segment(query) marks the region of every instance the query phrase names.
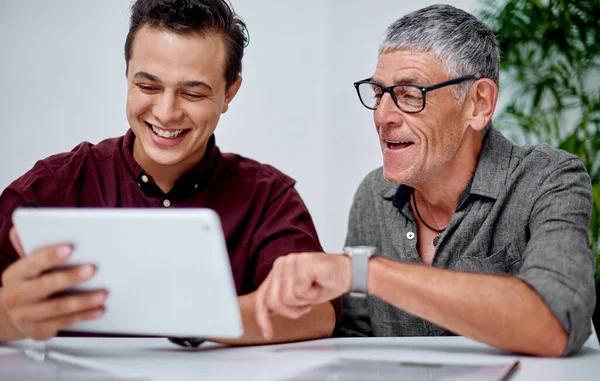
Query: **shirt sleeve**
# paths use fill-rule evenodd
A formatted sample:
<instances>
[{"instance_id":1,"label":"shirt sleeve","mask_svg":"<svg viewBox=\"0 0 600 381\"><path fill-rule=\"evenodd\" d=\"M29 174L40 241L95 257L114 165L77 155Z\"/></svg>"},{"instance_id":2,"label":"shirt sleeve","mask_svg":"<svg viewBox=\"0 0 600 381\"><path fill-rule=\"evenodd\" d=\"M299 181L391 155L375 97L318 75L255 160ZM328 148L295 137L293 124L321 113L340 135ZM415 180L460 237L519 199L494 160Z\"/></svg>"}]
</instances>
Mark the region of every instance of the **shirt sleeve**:
<instances>
[{"instance_id":1,"label":"shirt sleeve","mask_svg":"<svg viewBox=\"0 0 600 381\"><path fill-rule=\"evenodd\" d=\"M345 244L345 246L374 245L375 243L367 240L365 232L365 224L371 223L376 217L370 214L376 208L372 207L373 194L369 186L373 173L363 180L355 194L348 221L348 229ZM368 295L366 299L353 297L346 293L342 298L342 311L340 324L334 334L334 336L341 337L370 337L374 336L370 319L369 304L368 299L372 297Z\"/></svg>"},{"instance_id":2,"label":"shirt sleeve","mask_svg":"<svg viewBox=\"0 0 600 381\"><path fill-rule=\"evenodd\" d=\"M294 187L294 180L287 179L281 185L280 189L273 193L263 220L259 228L254 234L251 251L256 257L256 269L253 280L255 289L265 280L274 262L278 257L295 252L318 252L323 251L319 241L318 236L311 217L303 201ZM341 313L341 298L331 300L336 316L336 327L340 319Z\"/></svg>"},{"instance_id":3,"label":"shirt sleeve","mask_svg":"<svg viewBox=\"0 0 600 381\"><path fill-rule=\"evenodd\" d=\"M536 199L530 217L529 225L530 239L523 255L523 262L518 277L528 283L541 297L560 322L569 335L568 343L563 355L567 356L580 349L591 333L591 318L596 301L594 282L595 265L589 246L588 228L593 204L590 179L580 160L572 158L553 168L538 185L536 192Z\"/></svg>"},{"instance_id":4,"label":"shirt sleeve","mask_svg":"<svg viewBox=\"0 0 600 381\"><path fill-rule=\"evenodd\" d=\"M0 287L1 283L2 274L7 267L19 258L9 239L9 230L13 226L12 219L12 212L19 207L27 206L32 207L58 204L58 180L56 174L45 161L38 161L33 168L9 185L0 195Z\"/></svg>"}]
</instances>

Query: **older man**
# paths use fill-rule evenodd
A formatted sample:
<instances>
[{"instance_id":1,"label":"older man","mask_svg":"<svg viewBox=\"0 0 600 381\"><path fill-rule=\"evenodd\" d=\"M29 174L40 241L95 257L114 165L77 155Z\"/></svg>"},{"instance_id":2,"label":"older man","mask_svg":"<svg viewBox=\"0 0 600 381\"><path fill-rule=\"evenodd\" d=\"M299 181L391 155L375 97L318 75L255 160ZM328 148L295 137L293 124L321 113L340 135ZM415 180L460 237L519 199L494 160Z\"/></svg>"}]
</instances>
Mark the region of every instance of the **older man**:
<instances>
[{"instance_id":1,"label":"older man","mask_svg":"<svg viewBox=\"0 0 600 381\"><path fill-rule=\"evenodd\" d=\"M472 15L450 6L438 5L412 12L393 23L387 30L373 76L354 84L362 105L373 111L375 126L383 154L383 167L371 172L360 184L350 213L346 255L302 254L279 258L257 294L257 318L267 338L273 334L268 313L297 317L309 312L313 305L354 290L344 297L341 335L380 336L464 335L502 349L543 356L568 355L579 349L590 334L590 319L595 302L593 257L588 247L588 226L592 205L590 179L578 157L546 146L522 147L514 145L490 124L498 96L499 50L492 30Z\"/></svg>"}]
</instances>

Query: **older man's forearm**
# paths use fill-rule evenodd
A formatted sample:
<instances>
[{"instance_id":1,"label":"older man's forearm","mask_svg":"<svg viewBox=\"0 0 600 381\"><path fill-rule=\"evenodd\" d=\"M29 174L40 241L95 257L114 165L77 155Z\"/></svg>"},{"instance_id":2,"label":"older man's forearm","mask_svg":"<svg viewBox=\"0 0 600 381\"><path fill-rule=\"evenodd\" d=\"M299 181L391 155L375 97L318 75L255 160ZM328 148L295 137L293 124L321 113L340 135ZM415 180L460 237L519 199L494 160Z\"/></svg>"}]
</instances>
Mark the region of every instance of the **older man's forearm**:
<instances>
[{"instance_id":1,"label":"older man's forearm","mask_svg":"<svg viewBox=\"0 0 600 381\"><path fill-rule=\"evenodd\" d=\"M567 345L568 334L555 316L539 295L526 282L514 277L460 272L404 263L380 258L372 258L370 262L368 292L410 313L432 322L457 334L469 337L495 347L514 352L542 356L557 357L562 355Z\"/></svg>"},{"instance_id":2,"label":"older man's forearm","mask_svg":"<svg viewBox=\"0 0 600 381\"><path fill-rule=\"evenodd\" d=\"M272 316L272 320L274 331L274 336L271 340L267 340L263 337L262 332L256 321L255 314L255 302L254 297L255 293L250 294L238 297L238 301L244 326L244 332L243 336L237 339L229 339L209 338L210 341L232 345L244 345L267 344L290 342L324 338L330 337L335 327L336 319L336 314L332 304L328 302L313 306L309 313L297 319L291 319L276 315Z\"/></svg>"}]
</instances>

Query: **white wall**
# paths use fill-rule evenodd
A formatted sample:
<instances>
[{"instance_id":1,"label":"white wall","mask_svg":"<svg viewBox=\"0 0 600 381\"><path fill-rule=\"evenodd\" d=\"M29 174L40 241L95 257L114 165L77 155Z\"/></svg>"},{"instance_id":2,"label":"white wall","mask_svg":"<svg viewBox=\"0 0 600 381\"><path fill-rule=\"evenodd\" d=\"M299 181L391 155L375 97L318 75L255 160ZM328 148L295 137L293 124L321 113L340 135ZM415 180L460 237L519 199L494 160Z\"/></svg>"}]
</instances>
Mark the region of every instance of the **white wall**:
<instances>
[{"instance_id":1,"label":"white wall","mask_svg":"<svg viewBox=\"0 0 600 381\"><path fill-rule=\"evenodd\" d=\"M372 75L377 58L377 44L387 25L405 13L432 4L437 1L406 2L395 0L232 0L236 10L248 24L251 40L244 61L244 83L229 112L224 115L217 130L217 142L223 151L235 152L274 165L297 180L297 187L312 214L325 249L339 252L344 240L348 213L354 191L365 174L382 164L371 113L360 105L351 83ZM127 129L125 114L126 83L124 75L123 46L127 30L129 0L1 0L0 5L0 190L29 169L36 160L57 152L69 150L81 141L97 142L105 138L120 135ZM475 10L477 0L455 0L448 3L467 10Z\"/></svg>"}]
</instances>

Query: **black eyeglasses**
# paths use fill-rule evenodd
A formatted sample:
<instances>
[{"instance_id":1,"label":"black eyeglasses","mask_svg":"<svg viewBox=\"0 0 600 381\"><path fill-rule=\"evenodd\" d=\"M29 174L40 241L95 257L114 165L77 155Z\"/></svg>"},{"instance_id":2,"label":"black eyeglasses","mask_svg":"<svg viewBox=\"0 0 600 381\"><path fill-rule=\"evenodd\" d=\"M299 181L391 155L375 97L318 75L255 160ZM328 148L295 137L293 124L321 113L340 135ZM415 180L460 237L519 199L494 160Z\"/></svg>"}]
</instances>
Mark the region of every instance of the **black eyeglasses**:
<instances>
[{"instance_id":1,"label":"black eyeglasses","mask_svg":"<svg viewBox=\"0 0 600 381\"><path fill-rule=\"evenodd\" d=\"M470 80L479 79L471 75L457 78L430 86L425 87L409 84L399 84L387 87L374 82L373 83L370 78L353 83L361 102L365 107L372 110L376 110L384 94L389 93L395 104L400 110L406 113L417 113L421 111L425 108L426 100L426 93L440 88L461 83Z\"/></svg>"}]
</instances>

